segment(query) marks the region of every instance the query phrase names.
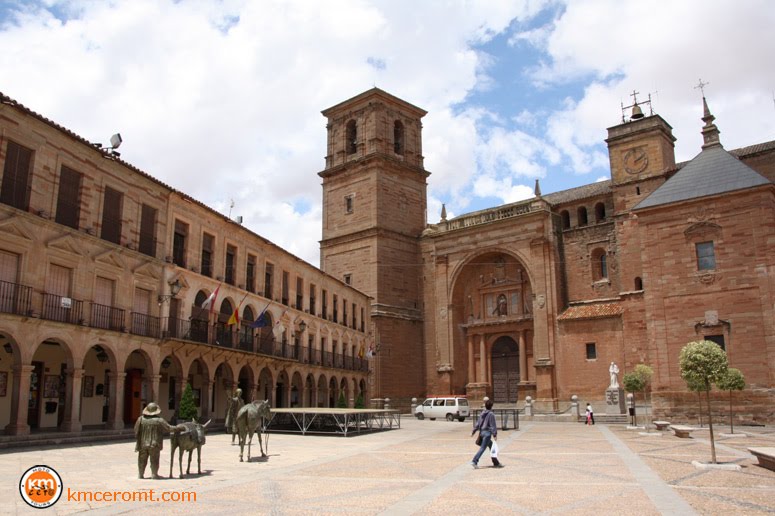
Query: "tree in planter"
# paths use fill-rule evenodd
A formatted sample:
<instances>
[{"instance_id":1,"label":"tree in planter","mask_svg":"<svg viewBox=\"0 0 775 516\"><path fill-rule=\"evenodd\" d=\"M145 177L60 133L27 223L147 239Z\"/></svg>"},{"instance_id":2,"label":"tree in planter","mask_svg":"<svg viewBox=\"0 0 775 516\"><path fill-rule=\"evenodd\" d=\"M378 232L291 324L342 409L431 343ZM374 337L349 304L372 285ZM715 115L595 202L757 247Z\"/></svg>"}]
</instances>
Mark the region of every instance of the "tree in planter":
<instances>
[{"instance_id":1,"label":"tree in planter","mask_svg":"<svg viewBox=\"0 0 775 516\"><path fill-rule=\"evenodd\" d=\"M364 405L363 393L359 393L358 396L355 401L354 408L358 409L362 409L365 408Z\"/></svg>"},{"instance_id":2,"label":"tree in planter","mask_svg":"<svg viewBox=\"0 0 775 516\"><path fill-rule=\"evenodd\" d=\"M347 402L345 396L344 391L340 391L340 395L337 403L337 407L340 408L347 408Z\"/></svg>"},{"instance_id":3,"label":"tree in planter","mask_svg":"<svg viewBox=\"0 0 775 516\"><path fill-rule=\"evenodd\" d=\"M632 392L634 395L638 392L644 392L644 401L647 407L648 405L648 397L647 395L649 390L651 377L653 374L653 369L645 364L638 364L633 371L624 375L622 383L627 391ZM648 424L645 426L648 428Z\"/></svg>"},{"instance_id":4,"label":"tree in planter","mask_svg":"<svg viewBox=\"0 0 775 516\"><path fill-rule=\"evenodd\" d=\"M741 371L735 368L728 368L726 374L717 381L716 385L721 390L729 391L729 406L730 428L730 433L734 433L733 424L732 397L732 391L735 390L742 391L745 387L745 382L744 377Z\"/></svg>"},{"instance_id":5,"label":"tree in planter","mask_svg":"<svg viewBox=\"0 0 775 516\"><path fill-rule=\"evenodd\" d=\"M705 340L687 343L680 352L679 360L681 375L690 388L696 387L706 393L707 409L712 457L712 464L717 463L709 394L712 386L726 375L728 364L726 353L714 342Z\"/></svg>"},{"instance_id":6,"label":"tree in planter","mask_svg":"<svg viewBox=\"0 0 775 516\"><path fill-rule=\"evenodd\" d=\"M190 421L193 417L195 420L198 416L198 410L195 404L192 386L188 383L187 383L181 398L178 414L178 421Z\"/></svg>"}]
</instances>

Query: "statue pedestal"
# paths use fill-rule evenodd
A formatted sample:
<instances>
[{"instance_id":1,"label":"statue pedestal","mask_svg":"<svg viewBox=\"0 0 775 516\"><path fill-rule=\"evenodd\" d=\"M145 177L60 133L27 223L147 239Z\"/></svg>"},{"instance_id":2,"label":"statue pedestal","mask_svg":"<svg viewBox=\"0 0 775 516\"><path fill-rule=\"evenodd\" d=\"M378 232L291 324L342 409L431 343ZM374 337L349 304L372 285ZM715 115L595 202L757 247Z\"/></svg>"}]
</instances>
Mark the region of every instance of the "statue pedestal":
<instances>
[{"instance_id":1,"label":"statue pedestal","mask_svg":"<svg viewBox=\"0 0 775 516\"><path fill-rule=\"evenodd\" d=\"M617 415L626 414L625 399L624 390L621 388L608 388L605 395L606 403L606 414Z\"/></svg>"}]
</instances>

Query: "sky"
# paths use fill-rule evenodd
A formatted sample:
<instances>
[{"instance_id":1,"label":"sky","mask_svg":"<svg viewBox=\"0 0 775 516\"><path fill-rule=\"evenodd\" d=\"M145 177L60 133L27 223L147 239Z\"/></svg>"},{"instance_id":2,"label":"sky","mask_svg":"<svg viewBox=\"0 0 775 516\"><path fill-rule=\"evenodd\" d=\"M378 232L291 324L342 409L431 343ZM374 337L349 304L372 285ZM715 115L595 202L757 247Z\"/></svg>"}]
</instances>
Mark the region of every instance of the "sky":
<instances>
[{"instance_id":1,"label":"sky","mask_svg":"<svg viewBox=\"0 0 775 516\"><path fill-rule=\"evenodd\" d=\"M545 194L611 178L605 141L607 128L622 123L622 106L650 99L643 111L660 115L674 128L677 161L689 160L701 150L702 104L700 81L727 150L775 140L775 8L770 0L578 0L574 1L336 0L317 1L241 0L0 0L0 91L90 141L107 143L112 133L122 134L121 159L229 217L242 216L244 226L317 266L321 233L321 172L326 152L326 120L320 112L375 86L428 111L423 121L423 150L428 178L428 223L437 223L444 202L449 217L533 197L536 178Z\"/></svg>"}]
</instances>

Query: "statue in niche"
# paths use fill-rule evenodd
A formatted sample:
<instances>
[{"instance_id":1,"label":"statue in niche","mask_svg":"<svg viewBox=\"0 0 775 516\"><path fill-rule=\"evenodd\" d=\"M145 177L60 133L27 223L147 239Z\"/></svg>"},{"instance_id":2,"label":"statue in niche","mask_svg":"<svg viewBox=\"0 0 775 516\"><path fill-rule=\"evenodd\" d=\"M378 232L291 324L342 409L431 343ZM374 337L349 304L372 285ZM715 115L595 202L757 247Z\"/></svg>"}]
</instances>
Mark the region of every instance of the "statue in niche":
<instances>
[{"instance_id":1,"label":"statue in niche","mask_svg":"<svg viewBox=\"0 0 775 516\"><path fill-rule=\"evenodd\" d=\"M493 310L493 314L500 316L504 316L507 315L507 299L504 294L500 294L497 298L495 309Z\"/></svg>"}]
</instances>

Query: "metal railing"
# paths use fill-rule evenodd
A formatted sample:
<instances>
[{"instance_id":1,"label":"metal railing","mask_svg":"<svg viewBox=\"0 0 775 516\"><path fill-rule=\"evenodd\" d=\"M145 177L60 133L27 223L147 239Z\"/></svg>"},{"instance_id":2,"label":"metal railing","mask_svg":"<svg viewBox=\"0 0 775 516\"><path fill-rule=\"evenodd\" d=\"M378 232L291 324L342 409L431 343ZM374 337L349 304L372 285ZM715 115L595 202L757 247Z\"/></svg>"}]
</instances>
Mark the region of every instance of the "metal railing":
<instances>
[{"instance_id":1,"label":"metal railing","mask_svg":"<svg viewBox=\"0 0 775 516\"><path fill-rule=\"evenodd\" d=\"M28 315L31 310L31 304L32 288L25 285L3 281L0 281L0 312L22 315Z\"/></svg>"},{"instance_id":2,"label":"metal railing","mask_svg":"<svg viewBox=\"0 0 775 516\"><path fill-rule=\"evenodd\" d=\"M91 303L91 310L90 327L99 328L117 331L124 331L125 327L125 310L106 305Z\"/></svg>"},{"instance_id":3,"label":"metal railing","mask_svg":"<svg viewBox=\"0 0 775 516\"><path fill-rule=\"evenodd\" d=\"M161 334L160 329L160 318L143 313L131 312L131 320L130 331L132 334L155 338L159 338Z\"/></svg>"},{"instance_id":4,"label":"metal railing","mask_svg":"<svg viewBox=\"0 0 775 516\"><path fill-rule=\"evenodd\" d=\"M82 301L47 293L43 293L43 303L41 317L43 319L68 323L73 324L83 324Z\"/></svg>"}]
</instances>

